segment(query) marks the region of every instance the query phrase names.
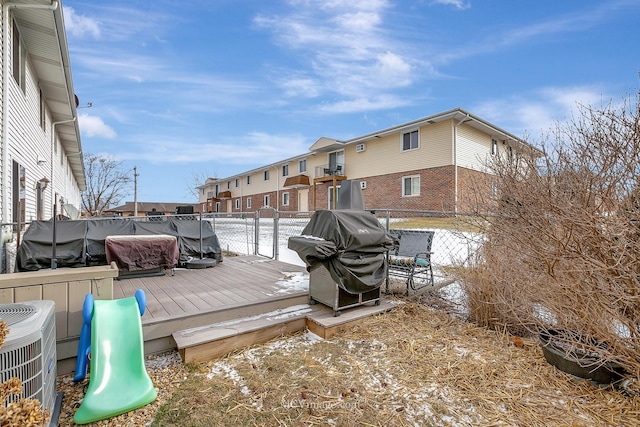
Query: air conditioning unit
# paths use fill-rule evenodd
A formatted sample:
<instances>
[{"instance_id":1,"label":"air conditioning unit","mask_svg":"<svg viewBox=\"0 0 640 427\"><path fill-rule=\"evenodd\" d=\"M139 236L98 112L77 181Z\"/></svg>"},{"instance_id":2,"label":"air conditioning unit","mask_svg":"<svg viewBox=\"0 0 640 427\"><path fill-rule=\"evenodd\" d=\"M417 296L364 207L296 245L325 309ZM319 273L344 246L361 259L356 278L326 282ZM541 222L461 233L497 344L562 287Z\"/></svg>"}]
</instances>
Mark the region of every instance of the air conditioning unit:
<instances>
[{"instance_id":1,"label":"air conditioning unit","mask_svg":"<svg viewBox=\"0 0 640 427\"><path fill-rule=\"evenodd\" d=\"M360 181L360 185L361 189L366 189L367 187L367 182L365 181Z\"/></svg>"},{"instance_id":2,"label":"air conditioning unit","mask_svg":"<svg viewBox=\"0 0 640 427\"><path fill-rule=\"evenodd\" d=\"M55 303L47 300L43 301L37 300L11 304L0 304L0 318L7 324L9 331L4 343L0 349L0 383L16 377L22 381L23 391L19 396L10 395L8 402L17 401L21 398L38 399L42 407L48 409L53 419L54 409L56 402L56 378L57 370L56 347L55 312Z\"/></svg>"},{"instance_id":3,"label":"air conditioning unit","mask_svg":"<svg viewBox=\"0 0 640 427\"><path fill-rule=\"evenodd\" d=\"M356 145L356 152L362 152L366 150L366 145L363 143Z\"/></svg>"}]
</instances>

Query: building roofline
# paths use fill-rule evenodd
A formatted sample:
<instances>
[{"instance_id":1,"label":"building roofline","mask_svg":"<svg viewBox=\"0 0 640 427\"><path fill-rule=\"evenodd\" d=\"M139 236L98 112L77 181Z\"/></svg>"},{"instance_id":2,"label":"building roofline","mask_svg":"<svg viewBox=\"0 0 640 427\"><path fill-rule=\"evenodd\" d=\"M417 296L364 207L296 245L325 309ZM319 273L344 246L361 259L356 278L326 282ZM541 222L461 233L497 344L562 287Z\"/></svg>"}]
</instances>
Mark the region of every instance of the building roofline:
<instances>
[{"instance_id":1,"label":"building roofline","mask_svg":"<svg viewBox=\"0 0 640 427\"><path fill-rule=\"evenodd\" d=\"M327 151L327 148L335 149L376 139L408 129L416 128L428 124L433 124L444 121L454 119L472 121L484 129L486 133L495 135L516 143L524 145L536 151L540 151L520 138L478 116L471 113L460 107L387 128L358 137L342 141L336 139L334 145L321 144L318 150L313 150L306 153L246 171L213 181L212 183L217 183L226 181L249 175L259 171L263 171L292 161ZM329 141L333 139L322 137L315 142L312 147L322 141ZM209 186L205 184L197 187L199 189Z\"/></svg>"}]
</instances>

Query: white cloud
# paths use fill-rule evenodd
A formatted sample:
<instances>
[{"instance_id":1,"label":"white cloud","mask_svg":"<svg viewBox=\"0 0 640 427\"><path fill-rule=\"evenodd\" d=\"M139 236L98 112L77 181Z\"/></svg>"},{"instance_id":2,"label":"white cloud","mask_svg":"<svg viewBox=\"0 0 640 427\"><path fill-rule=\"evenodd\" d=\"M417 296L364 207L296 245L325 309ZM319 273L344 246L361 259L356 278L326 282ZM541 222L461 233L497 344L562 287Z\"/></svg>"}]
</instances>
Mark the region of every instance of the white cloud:
<instances>
[{"instance_id":1,"label":"white cloud","mask_svg":"<svg viewBox=\"0 0 640 427\"><path fill-rule=\"evenodd\" d=\"M464 0L434 0L433 3L445 5L450 5L455 7L456 9L461 10L467 9L471 7L471 4L463 1Z\"/></svg>"},{"instance_id":2,"label":"white cloud","mask_svg":"<svg viewBox=\"0 0 640 427\"><path fill-rule=\"evenodd\" d=\"M386 52L379 55L377 61L378 79L394 86L405 86L411 83L411 75L412 68L410 64L406 62L403 58L391 52Z\"/></svg>"},{"instance_id":3,"label":"white cloud","mask_svg":"<svg viewBox=\"0 0 640 427\"><path fill-rule=\"evenodd\" d=\"M82 135L88 137L99 137L108 139L112 139L116 137L116 133L110 126L106 125L100 117L95 116L91 116L87 114L79 114L78 117L79 123L79 127Z\"/></svg>"},{"instance_id":4,"label":"white cloud","mask_svg":"<svg viewBox=\"0 0 640 427\"><path fill-rule=\"evenodd\" d=\"M282 79L279 83L284 90L286 95L290 97L297 97L314 98L320 95L321 88L316 80L309 78L294 77L287 79Z\"/></svg>"},{"instance_id":5,"label":"white cloud","mask_svg":"<svg viewBox=\"0 0 640 427\"><path fill-rule=\"evenodd\" d=\"M121 160L142 160L157 164L183 163L187 164L200 163L209 163L226 165L231 164L240 165L244 168L250 168L252 164L258 166L275 162L307 152L311 143L304 136L297 134L270 134L266 132L254 131L238 137L217 137L218 142L213 143L201 140L186 140L163 139L157 135L149 135L139 136L137 141L132 141L126 145L132 149L128 151L120 151L118 155Z\"/></svg>"},{"instance_id":6,"label":"white cloud","mask_svg":"<svg viewBox=\"0 0 640 427\"><path fill-rule=\"evenodd\" d=\"M558 122L565 122L570 119L580 105L600 107L602 103L602 90L594 86L576 86L574 87L547 87L497 100L486 102L473 107L473 112L493 123L501 123L501 127L518 136L530 135L534 140L554 128Z\"/></svg>"},{"instance_id":7,"label":"white cloud","mask_svg":"<svg viewBox=\"0 0 640 427\"><path fill-rule=\"evenodd\" d=\"M64 16L66 31L76 37L81 37L90 36L97 39L101 36L100 24L95 20L82 15L78 15L73 8L69 6L64 6Z\"/></svg>"},{"instance_id":8,"label":"white cloud","mask_svg":"<svg viewBox=\"0 0 640 427\"><path fill-rule=\"evenodd\" d=\"M385 29L385 13L392 7L388 1L348 0L291 0L288 13L278 16L260 15L253 20L258 27L271 31L277 43L286 48L295 51L301 64L299 69L288 72L294 77L287 79L276 79L287 96L319 97L328 93L343 99L332 106L330 110L355 110L360 106L366 111L379 103L378 99L385 96L388 90L413 84L414 78L413 57L402 53L408 50L406 46L390 37ZM304 80L294 76L305 75Z\"/></svg>"},{"instance_id":9,"label":"white cloud","mask_svg":"<svg viewBox=\"0 0 640 427\"><path fill-rule=\"evenodd\" d=\"M391 95L382 95L375 97L349 99L329 104L323 104L318 107L318 111L326 113L349 113L379 110L390 110L408 105L411 101L404 97L398 97Z\"/></svg>"}]
</instances>

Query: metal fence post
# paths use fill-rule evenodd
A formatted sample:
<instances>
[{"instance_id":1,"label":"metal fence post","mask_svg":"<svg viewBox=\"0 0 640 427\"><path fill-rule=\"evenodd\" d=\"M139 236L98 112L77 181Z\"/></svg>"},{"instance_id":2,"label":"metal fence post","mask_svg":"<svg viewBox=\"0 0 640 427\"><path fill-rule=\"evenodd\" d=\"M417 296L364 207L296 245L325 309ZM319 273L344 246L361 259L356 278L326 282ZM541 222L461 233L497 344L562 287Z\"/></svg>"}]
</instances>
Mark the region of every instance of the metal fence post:
<instances>
[{"instance_id":1,"label":"metal fence post","mask_svg":"<svg viewBox=\"0 0 640 427\"><path fill-rule=\"evenodd\" d=\"M273 236L273 259L278 260L279 258L279 211L275 210L274 211L274 215Z\"/></svg>"},{"instance_id":2,"label":"metal fence post","mask_svg":"<svg viewBox=\"0 0 640 427\"><path fill-rule=\"evenodd\" d=\"M254 230L254 255L258 255L259 251L259 239L260 233L259 229L260 227L259 223L260 221L260 217L259 210L255 211L254 219L255 223Z\"/></svg>"}]
</instances>

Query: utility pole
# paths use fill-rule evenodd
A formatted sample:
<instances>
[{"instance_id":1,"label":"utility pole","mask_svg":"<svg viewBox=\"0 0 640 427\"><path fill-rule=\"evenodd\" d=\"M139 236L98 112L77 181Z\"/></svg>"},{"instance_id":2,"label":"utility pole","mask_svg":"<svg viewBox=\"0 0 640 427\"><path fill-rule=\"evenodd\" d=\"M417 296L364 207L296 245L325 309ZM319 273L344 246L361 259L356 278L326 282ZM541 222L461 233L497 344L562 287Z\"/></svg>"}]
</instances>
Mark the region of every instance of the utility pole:
<instances>
[{"instance_id":1,"label":"utility pole","mask_svg":"<svg viewBox=\"0 0 640 427\"><path fill-rule=\"evenodd\" d=\"M133 170L134 172L134 217L138 217L137 195L137 179L138 175L137 170L137 166L134 166Z\"/></svg>"}]
</instances>

